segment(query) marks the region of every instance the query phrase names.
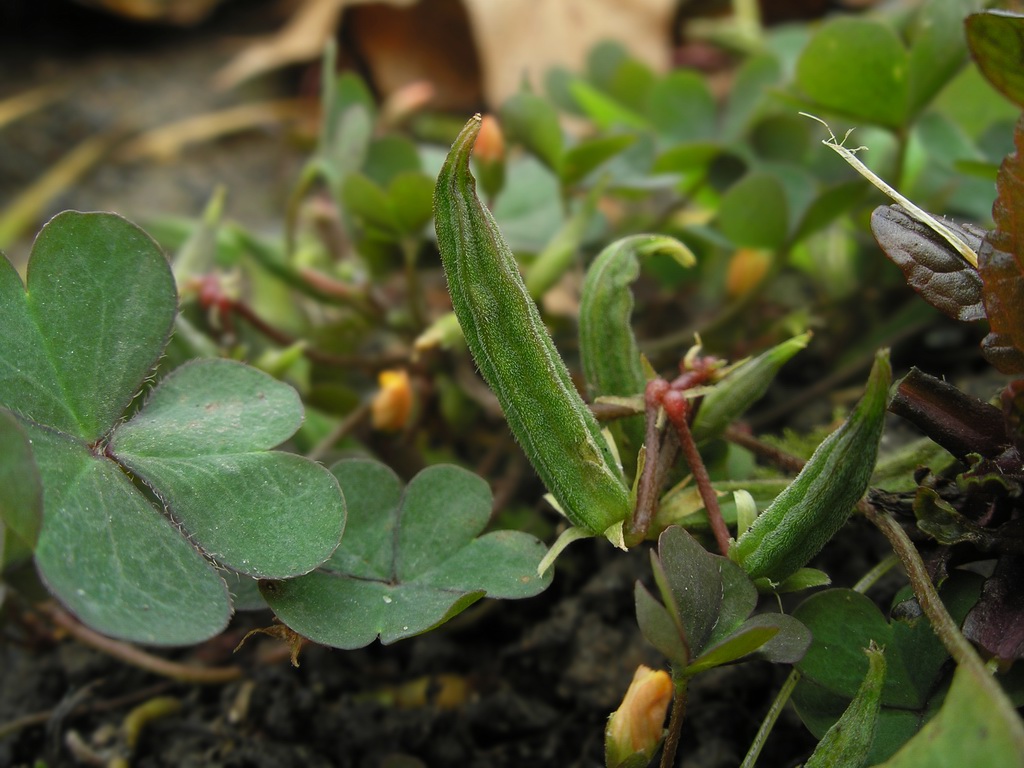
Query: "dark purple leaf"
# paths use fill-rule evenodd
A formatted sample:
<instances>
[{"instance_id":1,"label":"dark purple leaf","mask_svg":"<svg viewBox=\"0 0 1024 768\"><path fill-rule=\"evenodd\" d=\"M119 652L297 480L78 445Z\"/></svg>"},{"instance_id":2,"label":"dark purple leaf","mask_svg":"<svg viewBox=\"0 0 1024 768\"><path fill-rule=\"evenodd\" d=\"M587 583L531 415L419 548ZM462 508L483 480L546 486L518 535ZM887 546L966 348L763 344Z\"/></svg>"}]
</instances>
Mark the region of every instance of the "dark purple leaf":
<instances>
[{"instance_id":1,"label":"dark purple leaf","mask_svg":"<svg viewBox=\"0 0 1024 768\"><path fill-rule=\"evenodd\" d=\"M986 315L982 299L982 281L976 270L972 267L939 235L913 218L899 205L877 207L871 216L871 227L878 244L886 254L902 271L908 284L933 306L952 318L966 322L984 319ZM985 234L981 229L969 224L960 225L946 221L946 225L965 241L976 252Z\"/></svg>"},{"instance_id":2,"label":"dark purple leaf","mask_svg":"<svg viewBox=\"0 0 1024 768\"><path fill-rule=\"evenodd\" d=\"M1007 385L1001 394L1001 402L1003 409L1008 438L1017 450L1019 454L1024 455L1024 380L1016 380Z\"/></svg>"},{"instance_id":3,"label":"dark purple leaf","mask_svg":"<svg viewBox=\"0 0 1024 768\"><path fill-rule=\"evenodd\" d=\"M994 656L1006 662L1024 658L1024 591L1020 588L1024 580L1024 555L1004 555L998 561L993 575L986 581L981 598L969 614L963 626L964 634Z\"/></svg>"},{"instance_id":4,"label":"dark purple leaf","mask_svg":"<svg viewBox=\"0 0 1024 768\"><path fill-rule=\"evenodd\" d=\"M798 620L788 614L764 613L751 618L744 627L752 625L774 626L778 628L778 633L753 654L758 658L775 663L796 663L803 658L812 640L810 630Z\"/></svg>"},{"instance_id":5,"label":"dark purple leaf","mask_svg":"<svg viewBox=\"0 0 1024 768\"><path fill-rule=\"evenodd\" d=\"M643 584L637 582L635 586L635 602L638 625L645 638L675 666L682 669L689 663L691 656L684 630L677 626L675 621L667 609L653 597Z\"/></svg>"},{"instance_id":6,"label":"dark purple leaf","mask_svg":"<svg viewBox=\"0 0 1024 768\"><path fill-rule=\"evenodd\" d=\"M695 655L703 649L718 619L722 601L723 588L720 563L717 558L705 550L689 533L677 526L670 526L659 536L658 563L665 578L659 578L658 567L655 568L655 577L666 605L673 601L684 627L691 654Z\"/></svg>"},{"instance_id":7,"label":"dark purple leaf","mask_svg":"<svg viewBox=\"0 0 1024 768\"><path fill-rule=\"evenodd\" d=\"M973 453L988 457L998 457L1005 449L1008 442L1002 412L997 408L979 399L962 392L950 384L913 368L900 382L888 410L913 423L929 437L959 459Z\"/></svg>"}]
</instances>

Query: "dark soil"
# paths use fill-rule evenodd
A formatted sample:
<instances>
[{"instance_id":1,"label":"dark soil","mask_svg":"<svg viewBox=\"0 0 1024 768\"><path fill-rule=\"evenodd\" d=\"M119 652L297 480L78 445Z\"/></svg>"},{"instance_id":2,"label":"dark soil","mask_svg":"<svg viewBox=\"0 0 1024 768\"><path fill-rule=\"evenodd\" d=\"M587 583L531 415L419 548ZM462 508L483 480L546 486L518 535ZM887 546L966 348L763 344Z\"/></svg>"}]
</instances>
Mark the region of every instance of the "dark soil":
<instances>
[{"instance_id":1,"label":"dark soil","mask_svg":"<svg viewBox=\"0 0 1024 768\"><path fill-rule=\"evenodd\" d=\"M249 628L270 624L270 613L240 614L225 635L175 658L219 665L239 664L245 669L241 680L220 686L192 686L168 683L69 640L46 643L9 624L3 651L4 686L0 695L0 725L29 713L50 710L48 720L0 741L0 766L29 766L41 758L48 766L75 765L68 744L81 740L102 756L123 747L113 737L130 708L157 694L177 698L182 710L145 727L131 764L140 767L231 766L481 766L603 766L603 727L640 662L657 667L665 664L639 634L633 617L632 592L635 579L649 572L646 552L618 553L602 542L589 542L570 552L551 589L540 597L523 602L484 602L440 630L390 646L345 652L310 646L302 652L299 669L289 666L279 642L255 636L233 657L230 650ZM753 663L700 675L692 684L679 764L689 768L714 768L738 765L787 670L762 663ZM812 750L814 741L792 713L777 725L761 764L768 766L796 765ZM397 689L427 677L426 696L419 701L395 702ZM134 700L111 708L108 703L124 696Z\"/></svg>"}]
</instances>

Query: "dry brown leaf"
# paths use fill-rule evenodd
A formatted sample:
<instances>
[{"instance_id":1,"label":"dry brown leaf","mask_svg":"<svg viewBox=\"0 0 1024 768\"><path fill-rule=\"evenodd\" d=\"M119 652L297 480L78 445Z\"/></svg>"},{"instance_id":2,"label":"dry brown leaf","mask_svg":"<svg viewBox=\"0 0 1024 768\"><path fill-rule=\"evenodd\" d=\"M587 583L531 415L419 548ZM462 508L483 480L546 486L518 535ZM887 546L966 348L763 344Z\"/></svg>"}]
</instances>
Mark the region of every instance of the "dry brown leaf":
<instances>
[{"instance_id":1,"label":"dry brown leaf","mask_svg":"<svg viewBox=\"0 0 1024 768\"><path fill-rule=\"evenodd\" d=\"M48 203L94 168L123 137L123 129L118 127L107 132L93 135L85 139L71 149L40 176L16 195L0 212L0 249L8 247L14 240L35 225Z\"/></svg>"},{"instance_id":2,"label":"dry brown leaf","mask_svg":"<svg viewBox=\"0 0 1024 768\"><path fill-rule=\"evenodd\" d=\"M287 65L315 60L322 55L326 42L334 36L338 28L341 13L345 7L365 3L373 0L304 0L282 29L270 37L253 42L237 55L214 76L215 87L226 89L231 88L255 76ZM417 0L387 0L388 4L404 6L414 4Z\"/></svg>"},{"instance_id":3,"label":"dry brown leaf","mask_svg":"<svg viewBox=\"0 0 1024 768\"><path fill-rule=\"evenodd\" d=\"M0 128L16 121L55 102L64 96L67 90L64 86L46 85L13 95L0 101Z\"/></svg>"},{"instance_id":4,"label":"dry brown leaf","mask_svg":"<svg viewBox=\"0 0 1024 768\"><path fill-rule=\"evenodd\" d=\"M434 108L462 111L477 110L482 105L481 75L478 51L462 0L425 0L407 7L397 7L383 3L368 3L348 10L344 16L343 53L346 45L372 75L373 87L386 99L416 83L429 82L433 89L431 104Z\"/></svg>"},{"instance_id":5,"label":"dry brown leaf","mask_svg":"<svg viewBox=\"0 0 1024 768\"><path fill-rule=\"evenodd\" d=\"M496 107L520 88L525 77L539 89L546 72L556 65L580 72L592 47L605 40L618 40L633 56L657 72L666 71L672 60L671 28L677 0L429 0L305 0L280 32L245 48L214 77L218 87L230 87L259 74L285 65L318 59L327 40L335 34L345 9L346 36L371 74L374 86L384 97L414 82L428 80L437 94L434 106L453 109L477 109L482 101Z\"/></svg>"},{"instance_id":6,"label":"dry brown leaf","mask_svg":"<svg viewBox=\"0 0 1024 768\"><path fill-rule=\"evenodd\" d=\"M204 142L257 127L306 118L310 115L312 105L304 100L279 100L238 105L214 112L194 116L148 130L131 141L118 152L118 160L131 161L148 158L166 162L177 156L186 145Z\"/></svg>"},{"instance_id":7,"label":"dry brown leaf","mask_svg":"<svg viewBox=\"0 0 1024 768\"><path fill-rule=\"evenodd\" d=\"M469 15L482 68L483 87L488 103L498 105L519 90L524 76L538 89L546 72L553 67L561 66L577 72L583 68L588 52L599 42L610 39L620 42L636 58L657 72L664 72L671 63L671 26L676 4L675 0L476 0L463 0Z\"/></svg>"}]
</instances>

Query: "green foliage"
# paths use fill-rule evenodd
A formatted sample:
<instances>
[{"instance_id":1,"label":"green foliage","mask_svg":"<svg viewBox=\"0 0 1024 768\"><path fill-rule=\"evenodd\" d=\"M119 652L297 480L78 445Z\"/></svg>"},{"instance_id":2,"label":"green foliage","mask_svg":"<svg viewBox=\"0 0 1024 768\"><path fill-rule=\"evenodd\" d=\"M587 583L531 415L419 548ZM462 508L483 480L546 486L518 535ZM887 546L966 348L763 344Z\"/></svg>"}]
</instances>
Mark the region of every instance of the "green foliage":
<instances>
[{"instance_id":1,"label":"green foliage","mask_svg":"<svg viewBox=\"0 0 1024 768\"><path fill-rule=\"evenodd\" d=\"M1024 108L1024 74L1021 70L1020 64L1024 43L1021 32L1024 27L1024 16L996 11L972 14L966 21L967 40L971 53L985 77L1004 95L1019 107Z\"/></svg>"},{"instance_id":2,"label":"green foliage","mask_svg":"<svg viewBox=\"0 0 1024 768\"><path fill-rule=\"evenodd\" d=\"M889 757L933 716L941 705L949 677L948 655L926 619L920 615L888 621L870 599L851 590L832 589L812 596L799 606L792 615L808 626L814 638L805 656L796 666L803 676L794 694L794 702L804 723L820 738L840 716L857 693L869 666L863 651L872 642L885 649L887 668L876 734L867 764L872 765ZM960 623L979 595L980 579L962 573L943 589L944 599L954 619Z\"/></svg>"},{"instance_id":3,"label":"green foliage","mask_svg":"<svg viewBox=\"0 0 1024 768\"><path fill-rule=\"evenodd\" d=\"M723 234L736 246L775 248L781 247L786 238L788 217L786 192L778 178L767 172L753 172L731 187L721 200L718 223ZM750 212L755 209L761 211L761 215L751 217Z\"/></svg>"},{"instance_id":4,"label":"green foliage","mask_svg":"<svg viewBox=\"0 0 1024 768\"><path fill-rule=\"evenodd\" d=\"M699 442L719 436L726 428L766 394L775 377L784 364L807 345L810 340L810 333L804 333L775 346L753 359L744 362L730 372L706 394L693 425L694 439Z\"/></svg>"},{"instance_id":5,"label":"green foliage","mask_svg":"<svg viewBox=\"0 0 1024 768\"><path fill-rule=\"evenodd\" d=\"M169 266L155 245L141 230L113 215L65 213L51 221L40 234L32 251L27 290L8 262L0 263L5 327L14 331L0 340L0 363L4 371L0 402L18 421L4 420L7 434L28 436L42 489L43 520L35 551L35 562L47 586L86 623L108 634L151 643L193 643L220 631L229 616L230 604L224 582L195 546L225 566L253 575L291 576L311 570L335 550L344 524L344 503L335 480L320 467L300 457L266 451L289 437L299 426L303 409L294 391L256 370L223 360L195 363L165 378L126 422L121 420L166 343L176 311L176 296ZM4 486L5 521L25 542L32 543L38 506L30 469L22 482ZM295 507L291 487L304 486L304 508ZM23 450L16 458L31 466Z\"/></svg>"},{"instance_id":6,"label":"green foliage","mask_svg":"<svg viewBox=\"0 0 1024 768\"><path fill-rule=\"evenodd\" d=\"M619 470L596 421L573 386L569 373L528 293L513 256L492 218L476 196L474 182L469 170L469 156L479 130L479 118L471 120L459 135L439 176L435 196L435 227L453 306L477 365L498 399L511 428L539 474L576 528L596 536L622 521L629 512L629 495Z\"/></svg>"},{"instance_id":7,"label":"green foliage","mask_svg":"<svg viewBox=\"0 0 1024 768\"><path fill-rule=\"evenodd\" d=\"M730 555L754 579L767 579L770 584L780 584L809 562L848 519L854 505L865 492L874 468L886 410L892 373L887 349L878 353L863 397L848 419L819 446L796 478L755 521L730 550Z\"/></svg>"},{"instance_id":8,"label":"green foliage","mask_svg":"<svg viewBox=\"0 0 1024 768\"><path fill-rule=\"evenodd\" d=\"M645 637L672 662L674 678L684 680L703 671L751 656L771 661L792 663L800 658L810 643L810 636L802 624L785 614L765 613L749 616L757 604L757 590L742 570L726 558L710 554L680 527L669 527L660 535L658 555L651 554L655 580L662 602L658 601L639 581L635 590L638 623Z\"/></svg>"},{"instance_id":9,"label":"green foliage","mask_svg":"<svg viewBox=\"0 0 1024 768\"><path fill-rule=\"evenodd\" d=\"M822 738L814 752L805 764L806 768L857 768L864 765L874 740L881 701L881 694L886 671L886 665L883 649L872 646L865 650L869 663L868 671L855 696L843 714Z\"/></svg>"},{"instance_id":10,"label":"green foliage","mask_svg":"<svg viewBox=\"0 0 1024 768\"><path fill-rule=\"evenodd\" d=\"M697 262L691 251L678 241L671 238L643 235L638 235L614 242L601 251L588 268L581 292L579 318L579 333L581 364L592 393L596 396L636 396L643 392L646 382L640 353L630 324L633 307L633 298L630 287L640 275L640 258L665 254L684 267L692 267ZM621 452L625 452L627 465L643 443L644 429L639 419L633 418L613 431Z\"/></svg>"},{"instance_id":11,"label":"green foliage","mask_svg":"<svg viewBox=\"0 0 1024 768\"><path fill-rule=\"evenodd\" d=\"M0 410L0 487L6 489L0 498L0 569L31 553L37 542L42 522L43 507L41 478L33 456L28 435L13 414L5 410Z\"/></svg>"},{"instance_id":12,"label":"green foliage","mask_svg":"<svg viewBox=\"0 0 1024 768\"><path fill-rule=\"evenodd\" d=\"M969 669L960 666L956 671L942 707L937 715L880 768L907 768L924 765L946 768L972 763L997 768L1015 768L1020 766L1022 761L1017 733L1019 724L1000 715L993 716L999 709L985 688Z\"/></svg>"},{"instance_id":13,"label":"green foliage","mask_svg":"<svg viewBox=\"0 0 1024 768\"><path fill-rule=\"evenodd\" d=\"M422 471L403 489L400 479L387 467L372 460L346 460L331 469L345 489L350 518L342 544L323 566L307 576L285 581L262 581L261 593L281 620L303 635L323 644L349 649L365 646L378 637L385 645L429 630L449 619L483 597L518 598L534 596L548 586L552 575L537 576L537 567L546 549L535 537L515 531L494 531L478 537L490 519L492 501L489 488L482 479L458 467L438 465Z\"/></svg>"}]
</instances>

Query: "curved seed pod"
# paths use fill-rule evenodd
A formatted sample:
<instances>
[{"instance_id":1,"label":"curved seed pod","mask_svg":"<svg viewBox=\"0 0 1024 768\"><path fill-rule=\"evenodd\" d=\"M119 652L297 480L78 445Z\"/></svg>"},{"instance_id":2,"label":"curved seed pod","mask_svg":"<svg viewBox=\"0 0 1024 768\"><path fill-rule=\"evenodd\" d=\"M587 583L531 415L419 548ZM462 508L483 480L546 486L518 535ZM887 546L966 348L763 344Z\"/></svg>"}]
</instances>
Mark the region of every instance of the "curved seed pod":
<instances>
[{"instance_id":1,"label":"curved seed pod","mask_svg":"<svg viewBox=\"0 0 1024 768\"><path fill-rule=\"evenodd\" d=\"M684 267L693 266L697 261L689 248L677 240L668 236L644 234L622 238L603 249L588 268L582 289L579 317L579 336L581 361L585 377L591 392L595 395L631 396L643 393L647 383L641 361L641 356L631 326L631 317L634 303L630 286L640 275L639 258L660 254L669 255ZM615 423L611 428L626 460L630 462L644 441L644 423L641 415Z\"/></svg>"},{"instance_id":2,"label":"curved seed pod","mask_svg":"<svg viewBox=\"0 0 1024 768\"><path fill-rule=\"evenodd\" d=\"M468 122L456 140L438 176L434 202L437 239L453 305L474 360L502 406L509 426L544 483L574 525L596 536L625 518L632 508L630 494L598 424L576 390L518 270L515 260L488 210L479 202L468 163L480 125L479 115Z\"/></svg>"},{"instance_id":3,"label":"curved seed pod","mask_svg":"<svg viewBox=\"0 0 1024 768\"><path fill-rule=\"evenodd\" d=\"M805 332L775 346L753 359L743 363L712 388L704 397L692 427L693 437L698 443L717 436L765 394L778 371L792 356L807 346L812 333Z\"/></svg>"},{"instance_id":4,"label":"curved seed pod","mask_svg":"<svg viewBox=\"0 0 1024 768\"><path fill-rule=\"evenodd\" d=\"M640 271L639 258L659 254L669 255L685 267L693 266L697 261L689 248L674 238L660 235L634 235L619 240L604 248L588 268L582 290L579 323L581 360L587 381L596 394L627 396L642 394L646 384L639 351L631 329L633 298L629 286L638 278Z\"/></svg>"},{"instance_id":5,"label":"curved seed pod","mask_svg":"<svg viewBox=\"0 0 1024 768\"><path fill-rule=\"evenodd\" d=\"M795 479L756 520L730 551L730 558L740 564L752 579L765 578L777 585L806 564L844 524L856 503L865 492L873 470L883 426L891 377L888 349L877 352L864 395L847 420L821 444Z\"/></svg>"}]
</instances>

